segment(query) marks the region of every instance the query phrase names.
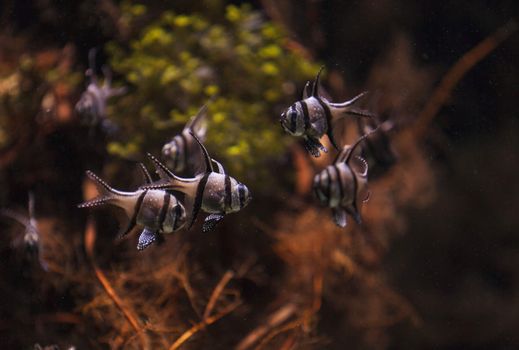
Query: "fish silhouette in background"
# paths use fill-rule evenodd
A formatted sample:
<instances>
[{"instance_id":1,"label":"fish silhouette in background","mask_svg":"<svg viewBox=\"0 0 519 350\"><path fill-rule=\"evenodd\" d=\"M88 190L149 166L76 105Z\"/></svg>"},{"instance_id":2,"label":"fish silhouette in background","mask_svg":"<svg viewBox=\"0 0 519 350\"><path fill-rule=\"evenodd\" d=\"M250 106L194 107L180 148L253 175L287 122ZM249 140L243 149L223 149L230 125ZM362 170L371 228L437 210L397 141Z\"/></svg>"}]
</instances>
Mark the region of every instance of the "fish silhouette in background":
<instances>
[{"instance_id":1,"label":"fish silhouette in background","mask_svg":"<svg viewBox=\"0 0 519 350\"><path fill-rule=\"evenodd\" d=\"M191 135L195 140L199 146L204 156L204 169L191 178L183 178L176 175L156 158L150 154L147 155L153 162L160 177L160 180L149 185L142 186L143 188L156 189L161 189L171 191L177 191L183 194L184 198L183 202L186 209L189 223L188 228L192 226L196 219L200 210L202 210L210 215L206 217L203 226L203 232L207 232L213 229L223 218L227 214L240 211L251 201L251 195L247 186L226 174L222 165L214 159L211 159L205 147L191 131ZM213 167L213 163L217 166L217 171Z\"/></svg>"},{"instance_id":2,"label":"fish silhouette in background","mask_svg":"<svg viewBox=\"0 0 519 350\"><path fill-rule=\"evenodd\" d=\"M162 239L162 234L169 234L177 231L184 227L186 220L186 213L183 205L179 202L175 196L163 190L153 189L146 189L141 186L137 191L131 192L127 192L116 190L111 187L103 180L91 171L87 171L86 173L96 186L100 195L77 206L81 208L96 207L106 205L110 205L117 208L122 209L123 215L119 215L119 221L122 223L119 235L123 236L130 232L135 226L139 225L144 227L139 237L137 249L142 250L146 248L154 242L160 242ZM147 184L151 183L151 177L143 165L141 163L141 168L145 175Z\"/></svg>"},{"instance_id":3,"label":"fish silhouette in background","mask_svg":"<svg viewBox=\"0 0 519 350\"><path fill-rule=\"evenodd\" d=\"M280 121L283 129L288 133L294 136L303 137L305 148L315 157L320 157L320 151L327 152L327 148L318 140L326 134L334 148L338 150L340 149L334 137L333 130L333 124L339 119L349 115L361 117L374 118L373 114L367 111L354 107L355 103L365 96L366 92L360 94L348 101L340 103L332 103L319 93L319 83L320 77L323 67L321 67L313 84L307 82L304 89L302 99L294 103L286 110L281 115Z\"/></svg>"},{"instance_id":4,"label":"fish silhouette in background","mask_svg":"<svg viewBox=\"0 0 519 350\"><path fill-rule=\"evenodd\" d=\"M34 195L29 191L28 198L28 216L19 213L10 209L5 208L0 210L0 214L13 220L24 226L25 230L23 236L17 237L13 242L13 246L17 247L21 245L22 246L26 257L31 261L37 261L43 270L48 271L48 265L43 257L43 246L41 240L41 236L38 227L37 221L34 214Z\"/></svg>"},{"instance_id":5,"label":"fish silhouette in background","mask_svg":"<svg viewBox=\"0 0 519 350\"><path fill-rule=\"evenodd\" d=\"M368 164L363 158L357 155L354 156L354 152L358 146L377 130L377 128L369 133L362 136L352 145L346 145L337 156L333 164L328 166L314 177L313 184L313 189L315 196L319 199L321 203L332 209L334 222L340 227L345 227L347 224L347 214L351 215L358 224L361 224L360 205L369 199L369 192L367 188Z\"/></svg>"},{"instance_id":6,"label":"fish silhouette in background","mask_svg":"<svg viewBox=\"0 0 519 350\"><path fill-rule=\"evenodd\" d=\"M193 116L185 126L181 133L175 136L167 143L162 147L162 155L165 160L166 165L175 173L179 173L196 174L200 169L200 164L203 164L203 155L196 141L191 135L192 132L201 142L205 141L207 126L207 105L204 105L195 116Z\"/></svg>"},{"instance_id":7,"label":"fish silhouette in background","mask_svg":"<svg viewBox=\"0 0 519 350\"><path fill-rule=\"evenodd\" d=\"M106 67L102 67L104 77L104 81L101 85L95 72L95 62L96 50L92 48L89 52L89 67L85 74L89 81L87 88L82 94L75 106L75 110L80 119L81 123L89 126L92 128L98 126L105 132L109 134L113 133L117 130L117 126L108 118L106 110L107 106L107 102L110 97L119 96L127 92L127 87L112 88L112 72Z\"/></svg>"}]
</instances>

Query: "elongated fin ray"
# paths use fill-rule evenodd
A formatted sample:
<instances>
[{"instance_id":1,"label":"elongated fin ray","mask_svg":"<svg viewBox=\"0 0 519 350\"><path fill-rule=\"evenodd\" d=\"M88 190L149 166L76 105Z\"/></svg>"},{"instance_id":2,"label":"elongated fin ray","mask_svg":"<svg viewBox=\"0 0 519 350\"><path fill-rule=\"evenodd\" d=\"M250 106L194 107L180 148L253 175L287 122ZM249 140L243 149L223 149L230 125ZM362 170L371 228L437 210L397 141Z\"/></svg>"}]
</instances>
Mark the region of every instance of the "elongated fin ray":
<instances>
[{"instance_id":1,"label":"elongated fin ray","mask_svg":"<svg viewBox=\"0 0 519 350\"><path fill-rule=\"evenodd\" d=\"M358 138L358 139L354 144L350 146L345 146L348 147L349 147L345 155L344 162L347 163L349 162L354 151L360 144L363 141L370 135L378 131L378 125L377 128L374 129L368 133L365 134Z\"/></svg>"},{"instance_id":2,"label":"elongated fin ray","mask_svg":"<svg viewBox=\"0 0 519 350\"><path fill-rule=\"evenodd\" d=\"M170 170L162 163L155 157L151 154L147 153L148 158L152 161L156 169L156 171L160 178L166 180L171 179L175 179L177 178L174 173Z\"/></svg>"},{"instance_id":3,"label":"elongated fin ray","mask_svg":"<svg viewBox=\"0 0 519 350\"><path fill-rule=\"evenodd\" d=\"M321 66L318 72L312 88L312 94L310 94L314 97L319 98L319 94L318 96L319 90L318 92L319 86L320 76L322 71L324 68L324 66Z\"/></svg>"},{"instance_id":4,"label":"elongated fin ray","mask_svg":"<svg viewBox=\"0 0 519 350\"><path fill-rule=\"evenodd\" d=\"M0 209L0 215L4 216L16 221L21 224L27 227L28 227L32 226L28 218L21 214L10 209Z\"/></svg>"},{"instance_id":5,"label":"elongated fin ray","mask_svg":"<svg viewBox=\"0 0 519 350\"><path fill-rule=\"evenodd\" d=\"M184 129L185 130L191 130L197 134L199 134L197 129L200 125L199 124L204 121L207 115L207 104L204 104L199 110L196 115L191 118L190 119L186 125Z\"/></svg>"},{"instance_id":6,"label":"elongated fin ray","mask_svg":"<svg viewBox=\"0 0 519 350\"><path fill-rule=\"evenodd\" d=\"M35 216L34 203L34 196L32 192L29 192L28 195L28 208L29 218L30 220L34 220Z\"/></svg>"},{"instance_id":7,"label":"elongated fin ray","mask_svg":"<svg viewBox=\"0 0 519 350\"><path fill-rule=\"evenodd\" d=\"M350 106L354 104L363 97L367 95L369 93L366 91L364 91L351 99L341 103L334 103L330 102L329 104L331 107L338 108L344 108Z\"/></svg>"},{"instance_id":8,"label":"elongated fin ray","mask_svg":"<svg viewBox=\"0 0 519 350\"><path fill-rule=\"evenodd\" d=\"M144 165L143 163L139 163L139 166L142 172L146 184L150 184L152 183L152 179L150 174L147 169Z\"/></svg>"},{"instance_id":9,"label":"elongated fin ray","mask_svg":"<svg viewBox=\"0 0 519 350\"><path fill-rule=\"evenodd\" d=\"M359 161L362 169L359 171L359 175L363 177L365 177L367 176L369 167L367 161L363 158L360 156L355 156L355 159Z\"/></svg>"},{"instance_id":10,"label":"elongated fin ray","mask_svg":"<svg viewBox=\"0 0 519 350\"><path fill-rule=\"evenodd\" d=\"M216 164L218 169L218 173L223 174L221 175L225 175L225 170L221 163L220 163L214 159L211 160Z\"/></svg>"},{"instance_id":11,"label":"elongated fin ray","mask_svg":"<svg viewBox=\"0 0 519 350\"><path fill-rule=\"evenodd\" d=\"M302 96L302 100L306 99L311 96L312 91L312 87L310 81L307 81L303 89Z\"/></svg>"},{"instance_id":12,"label":"elongated fin ray","mask_svg":"<svg viewBox=\"0 0 519 350\"><path fill-rule=\"evenodd\" d=\"M113 197L99 197L92 200L86 201L78 205L78 208L88 208L100 206L108 203L112 198Z\"/></svg>"},{"instance_id":13,"label":"elongated fin ray","mask_svg":"<svg viewBox=\"0 0 519 350\"><path fill-rule=\"evenodd\" d=\"M200 147L202 151L204 158L206 168L205 171L207 173L214 172L214 170L212 164L211 159L207 150L205 147L198 138L191 130L190 133L192 137L193 137Z\"/></svg>"},{"instance_id":14,"label":"elongated fin ray","mask_svg":"<svg viewBox=\"0 0 519 350\"><path fill-rule=\"evenodd\" d=\"M117 195L120 193L111 187L103 180L98 176L96 174L89 170L87 170L86 173L89 179L91 179L96 186L100 194L107 195Z\"/></svg>"}]
</instances>

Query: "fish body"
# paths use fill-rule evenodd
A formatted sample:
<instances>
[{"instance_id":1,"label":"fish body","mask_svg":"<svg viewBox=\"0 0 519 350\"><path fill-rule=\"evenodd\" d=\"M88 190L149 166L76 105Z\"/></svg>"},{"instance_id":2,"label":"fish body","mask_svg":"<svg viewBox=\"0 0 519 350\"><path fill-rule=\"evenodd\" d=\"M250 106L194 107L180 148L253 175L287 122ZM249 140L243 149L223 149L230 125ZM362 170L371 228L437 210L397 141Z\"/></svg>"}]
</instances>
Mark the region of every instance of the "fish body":
<instances>
[{"instance_id":1,"label":"fish body","mask_svg":"<svg viewBox=\"0 0 519 350\"><path fill-rule=\"evenodd\" d=\"M203 156L199 146L195 140L191 135L191 132L195 134L201 142L205 141L207 126L206 128L207 107L203 106L196 115L191 118L180 134L175 136L167 143L162 147L162 154L167 164L174 173L184 173L193 174L199 171L199 166L203 161Z\"/></svg>"},{"instance_id":2,"label":"fish body","mask_svg":"<svg viewBox=\"0 0 519 350\"><path fill-rule=\"evenodd\" d=\"M310 90L310 82L307 82L303 94L302 100L296 102L281 114L280 121L283 129L291 135L303 138L305 147L313 156L320 157L320 151L327 152L326 147L318 140L326 134L334 148L339 149L333 133L333 123L337 120L348 115L354 115L362 117L373 117L373 115L367 111L354 107L355 103L367 93L362 93L350 100L340 103L332 103L319 94L319 83L321 68Z\"/></svg>"},{"instance_id":3,"label":"fish body","mask_svg":"<svg viewBox=\"0 0 519 350\"><path fill-rule=\"evenodd\" d=\"M182 228L186 222L186 213L183 205L179 202L175 196L163 190L151 189L139 189L133 192L127 192L115 190L91 171L87 171L87 175L96 185L100 193L98 197L79 205L80 208L93 207L104 205L111 205L122 209L124 214L122 219L128 224L122 226L121 236L130 232L137 224L144 227L141 236L146 237L145 244L139 239L138 249L142 250L152 243L161 239L160 235L172 233Z\"/></svg>"},{"instance_id":4,"label":"fish body","mask_svg":"<svg viewBox=\"0 0 519 350\"><path fill-rule=\"evenodd\" d=\"M86 89L82 94L75 106L75 110L83 123L91 126L100 125L107 131L115 129L115 125L107 117L106 109L108 98L121 95L126 92L126 87L114 88L111 87L112 76L110 71L106 67L103 71L105 78L103 84L100 83L95 72L95 50L91 50L89 54L90 66L86 73L86 75L90 81Z\"/></svg>"},{"instance_id":5,"label":"fish body","mask_svg":"<svg viewBox=\"0 0 519 350\"><path fill-rule=\"evenodd\" d=\"M31 261L38 261L40 266L46 271L48 271L48 266L43 256L43 248L39 231L36 219L34 215L34 198L31 192L29 193L28 208L28 216L23 215L9 209L1 209L0 214L18 222L25 227L22 241L23 243L23 248L26 255Z\"/></svg>"},{"instance_id":6,"label":"fish body","mask_svg":"<svg viewBox=\"0 0 519 350\"><path fill-rule=\"evenodd\" d=\"M204 159L204 167L203 171L192 178L182 178L176 175L156 158L148 153L148 155L153 162L161 179L160 181L147 185L142 188L157 189L161 189L171 191L177 191L184 194L184 204L188 214L189 228L194 223L200 210L210 214L205 220L203 227L204 232L211 230L227 214L239 211L243 208L250 202L251 198L250 192L246 186L235 179L226 174L222 165L210 157L207 151L203 145L193 133L190 134L195 140L201 149ZM218 170L214 171L213 162L217 165Z\"/></svg>"},{"instance_id":7,"label":"fish body","mask_svg":"<svg viewBox=\"0 0 519 350\"><path fill-rule=\"evenodd\" d=\"M369 193L367 186L368 164L361 156L353 156L355 149L370 133L363 136L353 145L344 147L337 157L333 164L328 166L313 178L313 190L315 195L322 204L332 209L333 219L338 226L343 227L347 224L347 214L351 215L359 225L361 221L360 208L363 202L369 198Z\"/></svg>"}]
</instances>

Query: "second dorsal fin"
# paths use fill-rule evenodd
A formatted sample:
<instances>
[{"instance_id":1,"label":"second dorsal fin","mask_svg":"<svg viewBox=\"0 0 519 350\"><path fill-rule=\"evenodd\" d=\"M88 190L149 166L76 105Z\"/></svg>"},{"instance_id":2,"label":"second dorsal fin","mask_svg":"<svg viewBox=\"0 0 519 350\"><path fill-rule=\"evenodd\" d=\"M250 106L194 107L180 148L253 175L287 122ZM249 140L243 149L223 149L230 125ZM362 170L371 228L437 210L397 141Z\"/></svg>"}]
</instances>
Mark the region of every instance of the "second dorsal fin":
<instances>
[{"instance_id":1,"label":"second dorsal fin","mask_svg":"<svg viewBox=\"0 0 519 350\"><path fill-rule=\"evenodd\" d=\"M205 171L203 172L207 173L214 172L211 159L206 148L205 147L198 138L191 130L189 134L193 137L200 147L201 148L204 159L205 165Z\"/></svg>"}]
</instances>

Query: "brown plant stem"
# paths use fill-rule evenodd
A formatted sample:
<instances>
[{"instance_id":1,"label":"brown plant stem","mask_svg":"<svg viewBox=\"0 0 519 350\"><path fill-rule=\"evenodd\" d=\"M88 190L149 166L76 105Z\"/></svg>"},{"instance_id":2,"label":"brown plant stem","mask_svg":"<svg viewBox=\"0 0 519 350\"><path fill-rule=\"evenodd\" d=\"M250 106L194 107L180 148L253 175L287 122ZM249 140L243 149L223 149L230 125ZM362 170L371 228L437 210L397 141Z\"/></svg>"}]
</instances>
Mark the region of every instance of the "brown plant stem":
<instances>
[{"instance_id":1,"label":"brown plant stem","mask_svg":"<svg viewBox=\"0 0 519 350\"><path fill-rule=\"evenodd\" d=\"M115 306L119 309L132 327L138 335L142 350L143 349L149 349L149 342L144 332L132 310L127 306L117 294L104 274L99 268L96 263L93 251L96 238L96 232L93 219L89 218L86 226L84 243L87 257L94 271L96 277L99 282L110 299L114 302Z\"/></svg>"},{"instance_id":2,"label":"brown plant stem","mask_svg":"<svg viewBox=\"0 0 519 350\"><path fill-rule=\"evenodd\" d=\"M273 329L279 326L292 317L297 310L297 306L293 303L289 303L277 310L269 316L265 324L260 325L249 333L235 348L235 350L245 350L250 348Z\"/></svg>"},{"instance_id":3,"label":"brown plant stem","mask_svg":"<svg viewBox=\"0 0 519 350\"><path fill-rule=\"evenodd\" d=\"M178 349L191 337L199 331L203 329L207 326L215 322L221 318L235 310L235 309L242 304L241 300L237 300L239 301L234 302L223 309L218 313L212 316L206 318L200 322L196 324L182 334L169 348L169 350L174 350Z\"/></svg>"},{"instance_id":4,"label":"brown plant stem","mask_svg":"<svg viewBox=\"0 0 519 350\"><path fill-rule=\"evenodd\" d=\"M229 270L222 276L222 277L214 289L208 302L206 308L204 312L203 317L204 320L208 318L212 311L219 297L223 291L225 287L234 276L234 272Z\"/></svg>"},{"instance_id":5,"label":"brown plant stem","mask_svg":"<svg viewBox=\"0 0 519 350\"><path fill-rule=\"evenodd\" d=\"M415 121L410 130L413 135L418 138L424 135L428 126L448 99L454 88L467 72L472 69L475 65L487 56L512 34L519 28L515 20L511 20L501 27L494 33L486 38L462 56L443 77L440 83L434 91Z\"/></svg>"}]
</instances>

